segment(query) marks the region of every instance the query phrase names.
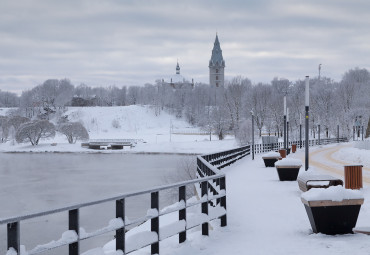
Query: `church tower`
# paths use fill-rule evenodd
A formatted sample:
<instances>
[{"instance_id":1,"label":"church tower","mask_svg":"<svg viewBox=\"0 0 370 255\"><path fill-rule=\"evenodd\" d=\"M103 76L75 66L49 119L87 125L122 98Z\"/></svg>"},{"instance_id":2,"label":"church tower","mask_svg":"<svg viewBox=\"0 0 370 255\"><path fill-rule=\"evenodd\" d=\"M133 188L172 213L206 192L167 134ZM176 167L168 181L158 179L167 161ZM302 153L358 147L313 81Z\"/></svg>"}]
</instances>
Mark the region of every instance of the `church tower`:
<instances>
[{"instance_id":1,"label":"church tower","mask_svg":"<svg viewBox=\"0 0 370 255\"><path fill-rule=\"evenodd\" d=\"M209 62L209 66L210 84L211 86L222 87L224 86L224 74L225 62L222 55L222 52L217 33L216 36L213 49L211 58Z\"/></svg>"},{"instance_id":2,"label":"church tower","mask_svg":"<svg viewBox=\"0 0 370 255\"><path fill-rule=\"evenodd\" d=\"M176 74L180 74L180 69L178 61L177 63L176 70Z\"/></svg>"}]
</instances>

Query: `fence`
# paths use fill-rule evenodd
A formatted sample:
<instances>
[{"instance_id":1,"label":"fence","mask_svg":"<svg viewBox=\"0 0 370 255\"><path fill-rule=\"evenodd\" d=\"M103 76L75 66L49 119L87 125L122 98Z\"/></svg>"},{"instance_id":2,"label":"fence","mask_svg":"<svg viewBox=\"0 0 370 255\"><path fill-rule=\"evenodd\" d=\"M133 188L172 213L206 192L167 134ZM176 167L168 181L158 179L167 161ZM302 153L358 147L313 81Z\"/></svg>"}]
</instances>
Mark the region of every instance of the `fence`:
<instances>
[{"instance_id":1,"label":"fence","mask_svg":"<svg viewBox=\"0 0 370 255\"><path fill-rule=\"evenodd\" d=\"M118 196L105 199L37 213L33 214L4 219L0 219L0 225L7 224L7 244L8 250L12 249L19 254L20 248L20 223L25 220L36 218L52 214L64 212L68 213L69 225L68 231L72 239L56 242L52 245L47 244L43 245L39 245L34 249L27 251L29 255L37 254L49 250L69 244L69 255L80 255L80 241L110 232L115 231L116 241L116 250L122 250L124 255L150 245L152 254L159 253L159 242L175 235L179 235L179 243L186 241L186 231L200 225L202 226L202 235L208 235L209 221L220 218L221 226L227 226L226 201L226 182L225 175L217 170L229 165L245 156L250 154L250 146L243 147L226 151L197 157L197 167L198 179L187 181L145 190L138 192L125 194ZM82 235L80 228L79 209L107 202L115 201L116 205L116 224L95 231L91 233ZM140 196L138 195L150 194L151 198L151 209L155 210L154 214L125 223L125 199L131 197ZM137 225L145 222L151 220L151 229L149 237L146 244L134 247L126 245L126 228ZM171 210L159 211L159 191L171 189L178 188L178 192L180 205ZM159 218L165 215L178 212L178 221L173 223L176 231L170 234L162 235L159 227ZM186 199L186 185L199 184L200 190L200 199L196 202L192 203L188 203ZM187 219L187 208L192 207L197 205L201 205L201 212L197 215L195 220ZM149 235L143 232L142 235Z\"/></svg>"},{"instance_id":2,"label":"fence","mask_svg":"<svg viewBox=\"0 0 370 255\"><path fill-rule=\"evenodd\" d=\"M370 150L370 141L357 141L359 142L355 142L354 147L360 149Z\"/></svg>"},{"instance_id":3,"label":"fence","mask_svg":"<svg viewBox=\"0 0 370 255\"><path fill-rule=\"evenodd\" d=\"M14 249L16 253L20 251L20 225L22 221L52 214L63 212L68 213L69 219L69 236L73 237L72 239L57 242L53 245L39 245L34 249L27 251L29 255L36 254L62 246L69 245L69 255L80 255L80 241L110 232L115 231L116 239L116 249L121 250L126 254L150 245L152 254L159 254L159 242L163 240L178 234L180 243L186 241L186 231L197 226L202 225L202 235L208 235L208 222L217 218L221 218L221 226L226 226L226 195L225 174L216 174L211 176L159 187L138 192L126 194L97 201L90 202L43 212L0 220L0 224L7 224L7 243L8 249ZM95 231L81 236L79 222L79 211L81 208L103 203L115 200L116 206L116 215L115 224ZM125 199L129 197L139 196L145 194L151 194L151 209L155 211L149 215L129 222L125 222ZM145 222L151 220L151 231L142 232L141 235L149 237L145 245L127 247L125 235L127 227L137 225ZM166 210L159 211L159 191L171 189L178 188L179 200L179 206ZM173 223L173 227L177 231L160 235L159 222L159 217L178 211L180 221ZM186 186L190 185L200 183L202 187L201 199L196 202L188 203L186 199ZM187 220L186 213L187 208L201 204L201 212L196 218ZM213 207L209 210L208 205L211 200L220 200L220 207ZM209 185L215 186L218 191L218 195L209 194L208 189ZM211 185L209 181L213 181Z\"/></svg>"},{"instance_id":4,"label":"fence","mask_svg":"<svg viewBox=\"0 0 370 255\"><path fill-rule=\"evenodd\" d=\"M159 242L173 236L178 235L179 243L185 242L188 230L197 226L202 226L202 235L208 235L209 225L209 221L220 218L221 226L227 226L226 196L226 177L219 170L246 156L251 154L251 146L247 145L239 148L201 156L197 156L197 179L158 187L137 192L124 194L117 196L99 200L32 214L2 219L0 219L0 225L7 224L7 244L8 250L12 250L19 254L20 250L20 236L21 232L20 225L23 220L32 219L52 214L65 212L68 213L68 233L71 238L50 244L40 245L26 252L30 255L37 254L62 246L69 245L69 255L80 255L80 241L115 231L116 241L116 250L123 250L123 255L151 245L151 254L159 254ZM80 226L79 209L103 203L115 201L116 207L116 215L115 224L106 227L87 234L80 233ZM125 222L125 199L131 197L140 196L138 195L150 194L151 198L151 213L144 217L129 222ZM139 233L147 237L145 244L129 247L126 243L126 229L131 226L137 225L145 222L150 220L151 226L151 231ZM172 189L178 187L178 196L179 206L173 207L171 210L159 211L159 191ZM178 221L174 223L174 232L161 235L159 224L159 218L165 215L178 212ZM199 184L200 193L200 199L196 202L189 203L186 199L186 185ZM274 144L256 144L254 148L255 153L259 153L277 149L283 146L282 142ZM197 215L195 220L187 219L187 208L192 207L197 205L201 205L201 212ZM310 140L310 145L324 144L347 141L346 137L336 139L322 139L320 143L316 140ZM300 144L293 141L288 144Z\"/></svg>"},{"instance_id":5,"label":"fence","mask_svg":"<svg viewBox=\"0 0 370 255\"><path fill-rule=\"evenodd\" d=\"M280 148L284 147L284 143L282 142L277 142L279 143L265 144L256 144L254 145L255 151L253 152L257 153L261 153L266 152L273 150L277 150ZM309 146L324 145L335 143L346 142L348 142L348 139L344 137L340 138L335 138L321 139L317 139L309 140ZM298 149L299 148L305 147L305 141L303 140L301 141L289 141L288 145L291 146L292 144L296 144Z\"/></svg>"}]
</instances>

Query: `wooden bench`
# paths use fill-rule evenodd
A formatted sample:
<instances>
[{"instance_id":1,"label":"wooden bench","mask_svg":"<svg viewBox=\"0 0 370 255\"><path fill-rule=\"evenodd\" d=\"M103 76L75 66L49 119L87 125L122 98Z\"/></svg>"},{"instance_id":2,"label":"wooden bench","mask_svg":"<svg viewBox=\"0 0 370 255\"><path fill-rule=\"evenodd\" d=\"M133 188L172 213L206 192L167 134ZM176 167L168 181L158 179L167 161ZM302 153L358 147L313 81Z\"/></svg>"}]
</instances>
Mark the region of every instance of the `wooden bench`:
<instances>
[{"instance_id":1,"label":"wooden bench","mask_svg":"<svg viewBox=\"0 0 370 255\"><path fill-rule=\"evenodd\" d=\"M104 142L89 142L88 144L88 148L91 149L101 149L101 147L107 147L107 149L117 150L118 149L123 149L124 146L129 146L131 149L134 145L134 144L130 142L116 142L118 141L110 142L106 142L102 141Z\"/></svg>"},{"instance_id":2,"label":"wooden bench","mask_svg":"<svg viewBox=\"0 0 370 255\"><path fill-rule=\"evenodd\" d=\"M305 192L312 188L327 188L331 186L343 185L343 181L342 180L329 175L302 175L304 176L299 176L297 180L299 188L304 192Z\"/></svg>"}]
</instances>

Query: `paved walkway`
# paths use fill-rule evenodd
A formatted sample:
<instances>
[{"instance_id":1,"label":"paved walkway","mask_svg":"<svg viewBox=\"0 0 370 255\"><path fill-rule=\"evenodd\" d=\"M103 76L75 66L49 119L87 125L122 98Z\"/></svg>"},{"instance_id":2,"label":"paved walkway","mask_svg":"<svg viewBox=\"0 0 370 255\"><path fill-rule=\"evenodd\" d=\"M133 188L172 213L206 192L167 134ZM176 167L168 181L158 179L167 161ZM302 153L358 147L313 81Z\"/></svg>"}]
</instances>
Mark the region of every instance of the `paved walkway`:
<instances>
[{"instance_id":1,"label":"paved walkway","mask_svg":"<svg viewBox=\"0 0 370 255\"><path fill-rule=\"evenodd\" d=\"M312 147L309 158L310 162L309 161L310 166L314 166L317 170L325 172L329 174L335 175L339 177L344 178L344 166L354 164L352 163L337 159L333 157L333 154L343 148L348 147L352 147L352 144L337 144L339 145L334 145L322 146L321 148L317 147ZM298 155L300 159L304 162L304 149L302 149ZM366 177L364 173L363 182L370 184L370 177ZM370 167L363 167L363 171L370 172Z\"/></svg>"},{"instance_id":2,"label":"paved walkway","mask_svg":"<svg viewBox=\"0 0 370 255\"><path fill-rule=\"evenodd\" d=\"M313 234L306 212L300 198L301 192L296 181L286 182L280 182L275 168L266 168L259 153L253 161L247 157L224 169L227 177L227 199L228 225L225 229L215 226L215 230L211 231L209 237L201 237L199 230L190 234L187 242L170 251L163 250L164 254L179 255L198 254L202 255L249 254L257 255L272 254L277 255L298 254L302 255L355 254L370 254L370 237L362 234L329 236L321 234ZM330 172L337 165L344 162L329 162L324 158L325 163L321 163L322 155L329 155L338 149L334 146L325 146L321 148L313 148L311 154L312 165ZM365 203L362 207L359 217L358 226L370 226L370 204L366 199L370 197L370 193L365 187ZM296 158L304 157L304 149L290 156Z\"/></svg>"}]
</instances>

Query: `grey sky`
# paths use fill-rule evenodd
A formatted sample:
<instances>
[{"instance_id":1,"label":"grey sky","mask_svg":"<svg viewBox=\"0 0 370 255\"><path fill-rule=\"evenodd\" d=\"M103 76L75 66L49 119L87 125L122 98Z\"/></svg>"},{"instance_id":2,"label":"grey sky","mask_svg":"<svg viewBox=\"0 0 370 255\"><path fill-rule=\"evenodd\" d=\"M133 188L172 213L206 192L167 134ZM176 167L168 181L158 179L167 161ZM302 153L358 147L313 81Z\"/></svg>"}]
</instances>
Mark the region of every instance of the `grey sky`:
<instances>
[{"instance_id":1,"label":"grey sky","mask_svg":"<svg viewBox=\"0 0 370 255\"><path fill-rule=\"evenodd\" d=\"M128 85L141 85L147 82L152 83L157 79L175 73L176 62L178 58L181 68L181 74L190 79L208 83L208 62L210 58L216 31L218 32L224 58L226 62L225 74L227 78L239 75L250 78L253 83L270 81L275 77L283 77L295 80L307 75L318 76L318 65L322 62L322 74L337 80L350 68L358 67L370 69L369 59L370 45L370 1L315 0L309 1L288 0L230 1L213 0L203 1L99 1L95 0L81 1L61 1L1 0L0 5L0 89L17 92L31 88L50 78L69 78L75 86L83 82L91 86Z\"/></svg>"}]
</instances>

